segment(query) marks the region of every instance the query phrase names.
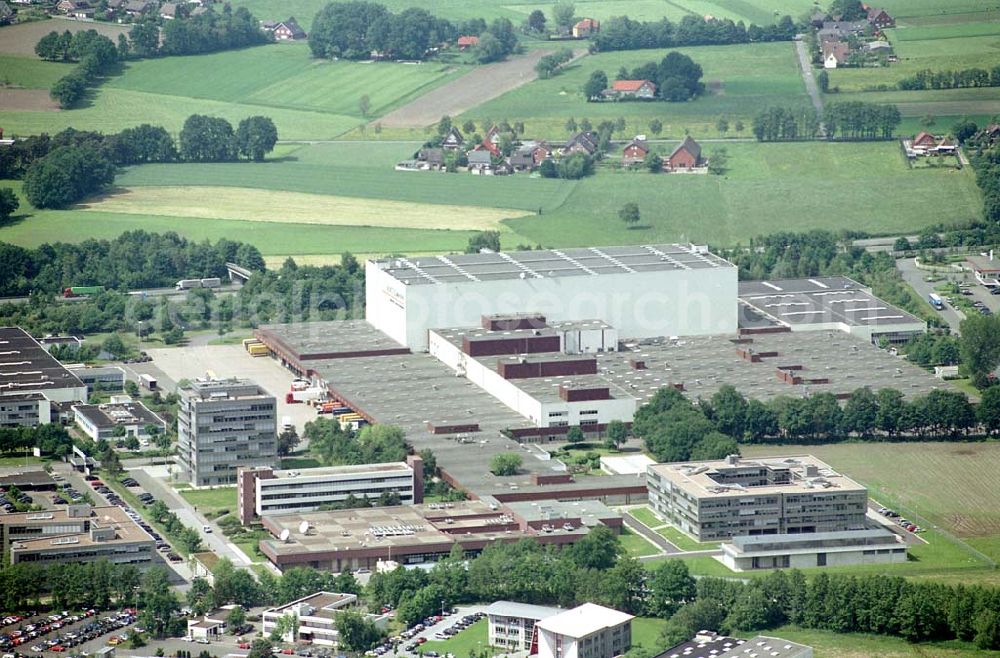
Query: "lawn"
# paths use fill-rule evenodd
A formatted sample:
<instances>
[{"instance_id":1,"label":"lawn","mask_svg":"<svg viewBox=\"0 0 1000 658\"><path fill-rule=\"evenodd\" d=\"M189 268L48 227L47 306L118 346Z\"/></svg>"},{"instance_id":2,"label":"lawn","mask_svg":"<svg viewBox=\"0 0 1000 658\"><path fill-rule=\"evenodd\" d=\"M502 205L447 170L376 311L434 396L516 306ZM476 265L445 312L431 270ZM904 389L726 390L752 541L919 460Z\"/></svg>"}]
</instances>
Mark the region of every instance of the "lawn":
<instances>
[{"instance_id":1,"label":"lawn","mask_svg":"<svg viewBox=\"0 0 1000 658\"><path fill-rule=\"evenodd\" d=\"M708 91L701 98L685 103L645 102L621 102L587 103L581 88L594 70L603 70L612 80L620 67L632 68L641 64L662 59L668 50L648 50L602 53L583 58L552 79L534 81L469 111L460 119L524 121L527 135L552 139L566 138L565 122L572 117L578 122L585 117L593 124L622 117L626 120L625 135L647 133L650 120L656 118L663 122L663 136L683 136L686 129L696 136L718 136L714 125L720 116L727 116L732 124L739 118L746 125L742 136L749 136L750 121L759 109L770 104L807 105L808 101L798 66L793 44L787 42L726 46L709 46L678 49L702 66Z\"/></svg>"},{"instance_id":2,"label":"lawn","mask_svg":"<svg viewBox=\"0 0 1000 658\"><path fill-rule=\"evenodd\" d=\"M7 55L0 55L0 82L7 86L11 86L38 89L47 89L60 78L67 74L74 67L70 64L43 61L35 57Z\"/></svg>"},{"instance_id":3,"label":"lawn","mask_svg":"<svg viewBox=\"0 0 1000 658\"><path fill-rule=\"evenodd\" d=\"M180 495L188 502L196 507L200 513L213 512L221 509L225 509L231 512L235 511L237 504L237 491L235 487L220 487L209 489L191 489L179 491Z\"/></svg>"},{"instance_id":4,"label":"lawn","mask_svg":"<svg viewBox=\"0 0 1000 658\"><path fill-rule=\"evenodd\" d=\"M471 651L487 648L488 636L488 622L485 618L475 622L449 639L441 641L431 640L420 646L423 653L436 650L439 654L452 653L458 658L468 657Z\"/></svg>"},{"instance_id":5,"label":"lawn","mask_svg":"<svg viewBox=\"0 0 1000 658\"><path fill-rule=\"evenodd\" d=\"M632 622L631 630L632 634L632 643L633 647L640 646L647 650L652 652L654 655L663 649L659 639L661 633L666 623L664 619L641 617L636 617Z\"/></svg>"},{"instance_id":6,"label":"lawn","mask_svg":"<svg viewBox=\"0 0 1000 658\"><path fill-rule=\"evenodd\" d=\"M29 454L17 456L7 453L0 457L0 467L11 467L34 466L38 466L46 463L46 459L35 457Z\"/></svg>"},{"instance_id":7,"label":"lawn","mask_svg":"<svg viewBox=\"0 0 1000 658\"><path fill-rule=\"evenodd\" d=\"M815 658L912 658L916 656L930 658L983 658L1000 655L1000 652L975 649L973 645L957 641L934 643L911 644L900 638L890 636L849 633L837 633L786 626L767 631L766 634L813 647ZM750 637L753 633L748 633L743 636Z\"/></svg>"},{"instance_id":8,"label":"lawn","mask_svg":"<svg viewBox=\"0 0 1000 658\"><path fill-rule=\"evenodd\" d=\"M621 544L627 555L634 557L639 557L656 554L660 552L660 550L644 538L628 529L629 528L623 528L619 538Z\"/></svg>"},{"instance_id":9,"label":"lawn","mask_svg":"<svg viewBox=\"0 0 1000 658\"><path fill-rule=\"evenodd\" d=\"M698 542L677 529L671 525L665 525L655 531L680 549L686 551L714 550L719 548L719 543L705 542Z\"/></svg>"}]
</instances>

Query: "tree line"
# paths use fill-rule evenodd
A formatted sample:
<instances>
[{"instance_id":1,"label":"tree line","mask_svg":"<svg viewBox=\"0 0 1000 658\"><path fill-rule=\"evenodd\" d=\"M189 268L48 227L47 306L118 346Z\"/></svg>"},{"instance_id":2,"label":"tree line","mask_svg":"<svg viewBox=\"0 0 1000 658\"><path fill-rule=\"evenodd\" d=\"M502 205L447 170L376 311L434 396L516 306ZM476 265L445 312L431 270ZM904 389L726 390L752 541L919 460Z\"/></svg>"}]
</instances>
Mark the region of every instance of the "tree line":
<instances>
[{"instance_id":1,"label":"tree line","mask_svg":"<svg viewBox=\"0 0 1000 658\"><path fill-rule=\"evenodd\" d=\"M1000 231L1000 140L992 139L985 130L976 133L967 143L966 151L975 170L977 184L982 192L984 201L984 215L992 234ZM982 244L999 241L1000 239L996 239L977 243Z\"/></svg>"},{"instance_id":2,"label":"tree line","mask_svg":"<svg viewBox=\"0 0 1000 658\"><path fill-rule=\"evenodd\" d=\"M259 162L274 148L278 137L276 128L270 117L254 116L241 120L236 130L226 119L193 114L186 119L177 147L168 132L162 127L145 124L108 135L91 131L79 131L69 128L52 137L44 134L17 141L0 153L0 177L24 179L23 191L29 202L37 208L61 208L94 194L102 192L113 184L117 166L158 162L188 161L193 162L227 162L243 158Z\"/></svg>"},{"instance_id":3,"label":"tree line","mask_svg":"<svg viewBox=\"0 0 1000 658\"><path fill-rule=\"evenodd\" d=\"M993 87L1000 86L1000 65L990 70L979 68L972 68L957 70L945 70L935 71L928 69L923 69L908 77L900 79L897 84L899 89L904 90L946 89L959 88L984 87Z\"/></svg>"},{"instance_id":4,"label":"tree line","mask_svg":"<svg viewBox=\"0 0 1000 658\"><path fill-rule=\"evenodd\" d=\"M53 61L67 61L78 62L71 72L59 79L51 88L50 95L64 109L75 107L83 98L88 88L96 84L100 77L110 72L118 63L122 56L112 40L92 29L73 34L67 30L61 34L56 31L52 31L37 42L35 49L36 54L43 59Z\"/></svg>"},{"instance_id":5,"label":"tree line","mask_svg":"<svg viewBox=\"0 0 1000 658\"><path fill-rule=\"evenodd\" d=\"M400 462L405 460L409 452L405 442L403 431L398 427L390 425L367 425L358 432L342 429L338 420L320 417L305 424L304 437L309 440L310 451L315 454L324 465L349 465L354 464Z\"/></svg>"},{"instance_id":6,"label":"tree line","mask_svg":"<svg viewBox=\"0 0 1000 658\"><path fill-rule=\"evenodd\" d=\"M896 105L851 101L830 103L825 106L822 116L822 125L819 116L813 108L803 107L768 107L757 114L752 120L752 132L759 141L782 141L813 140L821 137L825 128L825 138L849 141L867 141L892 139L894 131L901 121L901 115Z\"/></svg>"},{"instance_id":7,"label":"tree line","mask_svg":"<svg viewBox=\"0 0 1000 658\"><path fill-rule=\"evenodd\" d=\"M800 29L789 15L782 16L774 25L762 26L751 24L748 28L744 23L720 18L704 19L700 16L687 15L680 21L675 23L666 18L652 22L637 21L624 16L612 17L602 23L601 30L593 39L593 49L600 51L612 51L706 45L718 45L791 40Z\"/></svg>"},{"instance_id":8,"label":"tree line","mask_svg":"<svg viewBox=\"0 0 1000 658\"><path fill-rule=\"evenodd\" d=\"M671 51L659 63L648 62L629 71L621 68L616 79L649 80L657 84L656 97L669 102L684 102L696 97L704 92L704 85L701 81L703 69L688 56L676 51ZM607 75L603 70L593 71L583 88L584 94L588 101L602 100L604 91L609 87Z\"/></svg>"},{"instance_id":9,"label":"tree line","mask_svg":"<svg viewBox=\"0 0 1000 658\"><path fill-rule=\"evenodd\" d=\"M459 35L478 36L479 42L474 49L477 60L482 63L501 60L517 48L517 39L513 25L508 19L498 18L487 25L484 19L470 19L457 26L420 8L408 8L397 14L391 12L383 5L362 0L352 0L345 2L333 2L326 5L316 14L308 39L312 55L318 58L340 58L352 60L362 60L373 58L399 60L422 60L436 52L439 46L453 42Z\"/></svg>"},{"instance_id":10,"label":"tree line","mask_svg":"<svg viewBox=\"0 0 1000 658\"><path fill-rule=\"evenodd\" d=\"M22 296L34 293L57 294L69 286L98 286L121 290L147 288L169 287L182 278L226 277L225 262L234 262L255 271L263 268L263 259L255 246L222 238L215 243L191 241L174 233L158 234L137 230L123 233L111 240L87 240L80 243L46 243L32 249L0 242L0 296Z\"/></svg>"},{"instance_id":11,"label":"tree line","mask_svg":"<svg viewBox=\"0 0 1000 658\"><path fill-rule=\"evenodd\" d=\"M62 458L70 455L72 451L72 440L65 428L57 423L50 423L31 427L24 426L0 428L0 454L21 453L35 447L39 448L43 454Z\"/></svg>"},{"instance_id":12,"label":"tree line","mask_svg":"<svg viewBox=\"0 0 1000 658\"><path fill-rule=\"evenodd\" d=\"M547 79L552 77L558 73L562 66L572 60L573 56L573 51L568 48L564 48L552 53L548 54L542 57L535 66L535 70L540 79Z\"/></svg>"}]
</instances>

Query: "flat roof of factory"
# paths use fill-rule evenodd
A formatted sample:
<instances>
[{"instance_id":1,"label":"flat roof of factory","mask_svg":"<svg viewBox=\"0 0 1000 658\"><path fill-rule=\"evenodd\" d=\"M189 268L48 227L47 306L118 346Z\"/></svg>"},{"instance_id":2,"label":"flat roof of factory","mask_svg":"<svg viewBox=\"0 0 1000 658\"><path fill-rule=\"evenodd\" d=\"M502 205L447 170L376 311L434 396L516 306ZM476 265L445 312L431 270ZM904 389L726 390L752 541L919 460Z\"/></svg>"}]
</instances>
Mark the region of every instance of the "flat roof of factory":
<instances>
[{"instance_id":1,"label":"flat roof of factory","mask_svg":"<svg viewBox=\"0 0 1000 658\"><path fill-rule=\"evenodd\" d=\"M840 323L850 326L868 326L913 324L923 328L926 323L907 312L874 296L861 284L847 277L837 276L802 279L790 279L763 281L740 281L739 286L739 301L751 306L761 314L789 326L825 323Z\"/></svg>"},{"instance_id":2,"label":"flat roof of factory","mask_svg":"<svg viewBox=\"0 0 1000 658\"><path fill-rule=\"evenodd\" d=\"M69 388L82 388L84 384L52 356L29 334L19 327L0 327L0 395L39 392Z\"/></svg>"},{"instance_id":3,"label":"flat roof of factory","mask_svg":"<svg viewBox=\"0 0 1000 658\"><path fill-rule=\"evenodd\" d=\"M530 278L534 279L573 276L592 276L657 271L686 270L725 267L733 268L732 264L700 247L676 244L576 248L506 252L489 252L441 256L401 257L372 261L375 265L406 285L422 285Z\"/></svg>"}]
</instances>

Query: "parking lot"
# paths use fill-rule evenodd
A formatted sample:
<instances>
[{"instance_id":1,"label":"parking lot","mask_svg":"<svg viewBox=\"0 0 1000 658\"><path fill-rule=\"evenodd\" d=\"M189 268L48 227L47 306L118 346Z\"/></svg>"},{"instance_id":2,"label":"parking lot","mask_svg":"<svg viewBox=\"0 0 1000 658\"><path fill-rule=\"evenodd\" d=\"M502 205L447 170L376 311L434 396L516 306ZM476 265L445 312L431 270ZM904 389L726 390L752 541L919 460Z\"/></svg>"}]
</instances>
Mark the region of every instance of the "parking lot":
<instances>
[{"instance_id":1,"label":"parking lot","mask_svg":"<svg viewBox=\"0 0 1000 658\"><path fill-rule=\"evenodd\" d=\"M68 612L52 612L44 614L29 614L4 618L0 633L0 651L4 651L4 656L36 656L65 654L70 656L91 653L108 644L118 644L128 640L136 621L134 608L101 613L92 609L72 614Z\"/></svg>"},{"instance_id":2,"label":"parking lot","mask_svg":"<svg viewBox=\"0 0 1000 658\"><path fill-rule=\"evenodd\" d=\"M170 392L180 379L193 379L204 376L210 371L218 377L248 377L277 398L277 416L279 423L284 416L289 416L301 436L305 422L315 419L316 413L314 408L305 404L285 404L285 393L289 391L295 376L274 359L267 357L251 357L241 345L228 345L210 346L206 345L146 350L153 360L151 364L137 364L132 367L136 372L155 369L170 381L159 381L160 388Z\"/></svg>"}]
</instances>

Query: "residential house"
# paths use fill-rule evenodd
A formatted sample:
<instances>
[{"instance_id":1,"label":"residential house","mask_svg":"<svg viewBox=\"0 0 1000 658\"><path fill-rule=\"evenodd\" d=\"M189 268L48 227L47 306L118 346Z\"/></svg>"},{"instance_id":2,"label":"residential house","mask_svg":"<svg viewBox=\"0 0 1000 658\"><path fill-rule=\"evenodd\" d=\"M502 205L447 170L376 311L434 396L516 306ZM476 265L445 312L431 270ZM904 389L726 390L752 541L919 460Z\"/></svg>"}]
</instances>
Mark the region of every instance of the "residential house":
<instances>
[{"instance_id":1,"label":"residential house","mask_svg":"<svg viewBox=\"0 0 1000 658\"><path fill-rule=\"evenodd\" d=\"M178 4L171 2L167 2L160 7L159 16L166 20L172 20L178 17Z\"/></svg>"},{"instance_id":2,"label":"residential house","mask_svg":"<svg viewBox=\"0 0 1000 658\"><path fill-rule=\"evenodd\" d=\"M55 7L61 12L67 15L76 17L78 14L87 12L89 10L92 16L93 10L90 4L87 0L61 0Z\"/></svg>"},{"instance_id":3,"label":"residential house","mask_svg":"<svg viewBox=\"0 0 1000 658\"><path fill-rule=\"evenodd\" d=\"M263 27L267 31L273 34L276 40L282 41L287 40L296 40L303 39L307 37L306 33L297 22L294 17L290 17L283 21L265 23Z\"/></svg>"},{"instance_id":4,"label":"residential house","mask_svg":"<svg viewBox=\"0 0 1000 658\"><path fill-rule=\"evenodd\" d=\"M570 138L561 150L562 155L569 155L575 153L584 153L588 155L594 155L598 149L599 139L597 133L590 131L582 131Z\"/></svg>"},{"instance_id":5,"label":"residential house","mask_svg":"<svg viewBox=\"0 0 1000 658\"><path fill-rule=\"evenodd\" d=\"M1000 124L994 123L988 125L979 131L976 137L978 141L990 146L991 146L1000 141Z\"/></svg>"},{"instance_id":6,"label":"residential house","mask_svg":"<svg viewBox=\"0 0 1000 658\"><path fill-rule=\"evenodd\" d=\"M125 6L126 13L132 16L139 16L147 13L156 7L156 4L150 0L129 0Z\"/></svg>"},{"instance_id":7,"label":"residential house","mask_svg":"<svg viewBox=\"0 0 1000 658\"><path fill-rule=\"evenodd\" d=\"M11 8L4 0L0 0L0 25L4 25L10 23L13 19L14 14Z\"/></svg>"},{"instance_id":8,"label":"residential house","mask_svg":"<svg viewBox=\"0 0 1000 658\"><path fill-rule=\"evenodd\" d=\"M826 41L822 43L822 53L823 65L825 69L835 69L839 66L847 63L850 53L850 48L847 43L840 41Z\"/></svg>"},{"instance_id":9,"label":"residential house","mask_svg":"<svg viewBox=\"0 0 1000 658\"><path fill-rule=\"evenodd\" d=\"M499 127L494 123L487 132L484 139L484 143L489 142L495 145L499 145L502 133Z\"/></svg>"},{"instance_id":10,"label":"residential house","mask_svg":"<svg viewBox=\"0 0 1000 658\"><path fill-rule=\"evenodd\" d=\"M664 162L664 169L668 171L687 170L704 165L705 163L702 157L701 147L691 136L686 136L682 143L672 152Z\"/></svg>"},{"instance_id":11,"label":"residential house","mask_svg":"<svg viewBox=\"0 0 1000 658\"><path fill-rule=\"evenodd\" d=\"M630 166L641 164L644 160L649 152L649 148L644 139L635 138L624 147L622 157L622 166Z\"/></svg>"},{"instance_id":12,"label":"residential house","mask_svg":"<svg viewBox=\"0 0 1000 658\"><path fill-rule=\"evenodd\" d=\"M446 150L456 150L462 147L465 141L463 136L456 126L452 126L449 131L442 140L441 146Z\"/></svg>"},{"instance_id":13,"label":"residential house","mask_svg":"<svg viewBox=\"0 0 1000 658\"><path fill-rule=\"evenodd\" d=\"M605 91L605 95L616 98L654 99L657 88L656 84L649 80L615 80L610 89Z\"/></svg>"},{"instance_id":14,"label":"residential house","mask_svg":"<svg viewBox=\"0 0 1000 658\"><path fill-rule=\"evenodd\" d=\"M913 138L912 144L913 150L927 150L936 147L938 140L935 136L925 131L922 131Z\"/></svg>"},{"instance_id":15,"label":"residential house","mask_svg":"<svg viewBox=\"0 0 1000 658\"><path fill-rule=\"evenodd\" d=\"M546 142L527 142L515 151L509 158L509 163L514 171L529 171L541 165L542 162L552 157L552 151Z\"/></svg>"},{"instance_id":16,"label":"residential house","mask_svg":"<svg viewBox=\"0 0 1000 658\"><path fill-rule=\"evenodd\" d=\"M470 35L464 35L458 37L457 44L460 51L464 51L470 48L477 46L479 40L478 36Z\"/></svg>"},{"instance_id":17,"label":"residential house","mask_svg":"<svg viewBox=\"0 0 1000 658\"><path fill-rule=\"evenodd\" d=\"M468 162L468 169L471 173L480 174L487 174L492 173L493 166L492 161L492 156L488 150L483 149L481 150L472 150L467 154Z\"/></svg>"},{"instance_id":18,"label":"residential house","mask_svg":"<svg viewBox=\"0 0 1000 658\"><path fill-rule=\"evenodd\" d=\"M473 150L487 150L493 157L500 158L504 155L503 154L498 144L488 139L484 139L482 143L476 146Z\"/></svg>"},{"instance_id":19,"label":"residential house","mask_svg":"<svg viewBox=\"0 0 1000 658\"><path fill-rule=\"evenodd\" d=\"M416 160L419 164L419 168L429 170L441 170L445 168L445 162L443 150L439 148L423 148L418 152Z\"/></svg>"},{"instance_id":20,"label":"residential house","mask_svg":"<svg viewBox=\"0 0 1000 658\"><path fill-rule=\"evenodd\" d=\"M871 7L868 10L867 20L873 27L879 30L890 28L895 26L895 21L884 9Z\"/></svg>"},{"instance_id":21,"label":"residential house","mask_svg":"<svg viewBox=\"0 0 1000 658\"><path fill-rule=\"evenodd\" d=\"M869 29L869 23L864 19L859 21L828 21L823 23L820 34L833 34L841 38L845 38L852 35L859 36L864 34Z\"/></svg>"},{"instance_id":22,"label":"residential house","mask_svg":"<svg viewBox=\"0 0 1000 658\"><path fill-rule=\"evenodd\" d=\"M956 154L957 149L957 144L950 138L946 136L939 136L933 135L925 131L921 131L911 140L903 140L903 144L908 157L950 155Z\"/></svg>"},{"instance_id":23,"label":"residential house","mask_svg":"<svg viewBox=\"0 0 1000 658\"><path fill-rule=\"evenodd\" d=\"M113 14L123 10L126 4L126 0L108 0L106 4L108 12Z\"/></svg>"},{"instance_id":24,"label":"residential house","mask_svg":"<svg viewBox=\"0 0 1000 658\"><path fill-rule=\"evenodd\" d=\"M591 18L584 18L576 23L572 28L572 35L576 38L588 38L600 31L600 22Z\"/></svg>"},{"instance_id":25,"label":"residential house","mask_svg":"<svg viewBox=\"0 0 1000 658\"><path fill-rule=\"evenodd\" d=\"M865 48L870 52L874 53L885 52L891 52L893 46L888 41L880 40L874 40L876 41L871 41L865 44Z\"/></svg>"}]
</instances>

